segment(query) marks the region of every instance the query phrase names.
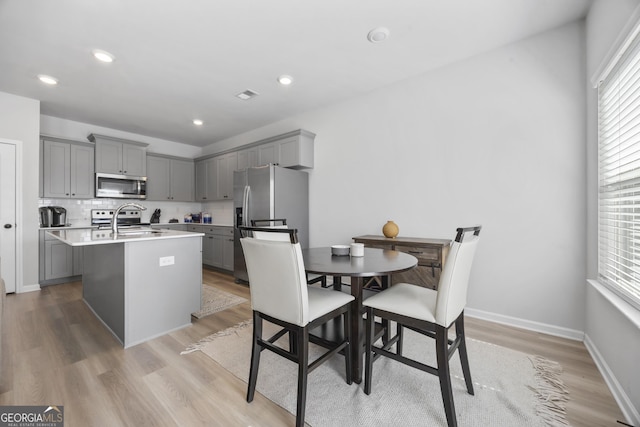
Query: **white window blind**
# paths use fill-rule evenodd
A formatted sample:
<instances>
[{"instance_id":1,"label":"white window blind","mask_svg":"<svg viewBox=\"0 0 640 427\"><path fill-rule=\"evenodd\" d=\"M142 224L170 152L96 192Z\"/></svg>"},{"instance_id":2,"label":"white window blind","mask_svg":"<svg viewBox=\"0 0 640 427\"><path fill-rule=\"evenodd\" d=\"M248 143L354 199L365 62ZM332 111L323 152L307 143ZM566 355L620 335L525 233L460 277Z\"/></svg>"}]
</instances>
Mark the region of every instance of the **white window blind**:
<instances>
[{"instance_id":1,"label":"white window blind","mask_svg":"<svg viewBox=\"0 0 640 427\"><path fill-rule=\"evenodd\" d=\"M598 93L599 160L599 280L640 310L640 37L637 36L619 59L607 77L599 84Z\"/></svg>"}]
</instances>

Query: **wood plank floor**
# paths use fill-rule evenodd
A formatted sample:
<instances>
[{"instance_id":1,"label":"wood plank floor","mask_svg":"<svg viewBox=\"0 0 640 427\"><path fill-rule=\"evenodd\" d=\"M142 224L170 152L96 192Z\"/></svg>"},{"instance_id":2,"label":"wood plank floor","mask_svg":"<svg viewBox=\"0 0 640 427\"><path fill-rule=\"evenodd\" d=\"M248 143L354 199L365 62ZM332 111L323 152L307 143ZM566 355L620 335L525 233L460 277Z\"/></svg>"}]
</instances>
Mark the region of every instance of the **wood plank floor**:
<instances>
[{"instance_id":1,"label":"wood plank floor","mask_svg":"<svg viewBox=\"0 0 640 427\"><path fill-rule=\"evenodd\" d=\"M295 425L293 416L257 393L252 404L245 402L246 385L199 351L183 357L179 354L187 345L213 333L250 318L250 304L245 303L193 322L191 326L125 350L83 303L81 282L45 287L39 292L7 296L0 325L2 341L0 363L0 405L64 405L66 426L283 426ZM564 368L563 378L570 391L568 418L573 426L618 426L623 417L589 354L582 343L469 318L466 323L468 336L531 354L539 354L560 362ZM231 276L204 268L203 277L205 283L249 299L248 287L235 284Z\"/></svg>"}]
</instances>

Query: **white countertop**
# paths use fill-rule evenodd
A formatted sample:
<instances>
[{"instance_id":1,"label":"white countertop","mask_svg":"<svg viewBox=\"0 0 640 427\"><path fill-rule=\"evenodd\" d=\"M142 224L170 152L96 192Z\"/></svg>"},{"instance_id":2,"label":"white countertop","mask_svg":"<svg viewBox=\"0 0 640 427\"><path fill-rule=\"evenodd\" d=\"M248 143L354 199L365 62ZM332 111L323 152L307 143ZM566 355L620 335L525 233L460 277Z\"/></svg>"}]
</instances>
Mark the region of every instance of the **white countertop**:
<instances>
[{"instance_id":1,"label":"white countertop","mask_svg":"<svg viewBox=\"0 0 640 427\"><path fill-rule=\"evenodd\" d=\"M195 223L174 223L162 222L160 223L153 223L149 225L152 227L157 227L179 225L184 225L186 226L191 225L202 226L229 227L233 227L233 224L211 223L213 224ZM38 229L45 231L73 230L74 229L98 229L98 226L89 224L83 225L80 224L76 225L67 225L63 227L41 227Z\"/></svg>"},{"instance_id":2,"label":"white countertop","mask_svg":"<svg viewBox=\"0 0 640 427\"><path fill-rule=\"evenodd\" d=\"M137 234L120 234L113 236L110 229L105 229L101 230L88 228L78 229L64 228L66 229L48 229L47 233L67 244L71 246L84 246L104 244L122 243L153 240L165 239L188 238L204 236L204 233L190 232L171 230L153 230L153 232Z\"/></svg>"}]
</instances>

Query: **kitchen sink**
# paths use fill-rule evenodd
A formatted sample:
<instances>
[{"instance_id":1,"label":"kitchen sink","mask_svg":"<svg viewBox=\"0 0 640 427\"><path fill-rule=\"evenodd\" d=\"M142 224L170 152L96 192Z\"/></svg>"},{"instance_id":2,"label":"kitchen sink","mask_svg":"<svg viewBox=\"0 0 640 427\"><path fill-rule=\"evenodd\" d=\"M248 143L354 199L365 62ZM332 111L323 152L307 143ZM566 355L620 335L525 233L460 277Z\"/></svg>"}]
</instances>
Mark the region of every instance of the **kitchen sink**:
<instances>
[{"instance_id":1,"label":"kitchen sink","mask_svg":"<svg viewBox=\"0 0 640 427\"><path fill-rule=\"evenodd\" d=\"M126 229L124 230L118 230L118 235L130 236L143 235L144 235L160 234L164 232L162 230L144 229Z\"/></svg>"}]
</instances>

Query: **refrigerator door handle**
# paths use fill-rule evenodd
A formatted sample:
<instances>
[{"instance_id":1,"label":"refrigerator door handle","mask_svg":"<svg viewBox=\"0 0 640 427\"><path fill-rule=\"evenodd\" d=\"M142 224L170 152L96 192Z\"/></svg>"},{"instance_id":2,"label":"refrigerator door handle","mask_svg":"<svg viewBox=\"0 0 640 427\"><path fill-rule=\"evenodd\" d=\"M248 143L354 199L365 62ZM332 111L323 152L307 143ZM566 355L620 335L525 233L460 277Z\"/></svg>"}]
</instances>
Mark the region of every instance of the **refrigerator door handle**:
<instances>
[{"instance_id":1,"label":"refrigerator door handle","mask_svg":"<svg viewBox=\"0 0 640 427\"><path fill-rule=\"evenodd\" d=\"M249 198L250 188L247 184L244 189L243 200L242 213L243 211L242 220L242 225L244 226L248 226L249 222Z\"/></svg>"}]
</instances>

